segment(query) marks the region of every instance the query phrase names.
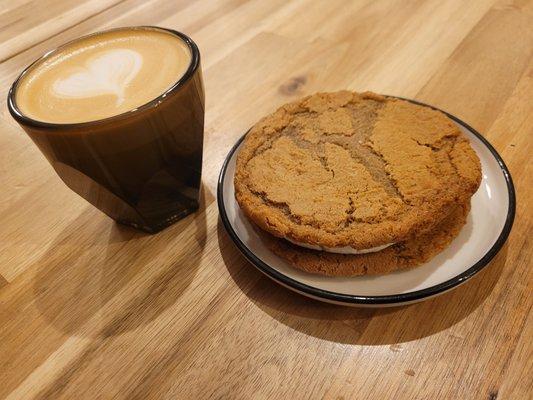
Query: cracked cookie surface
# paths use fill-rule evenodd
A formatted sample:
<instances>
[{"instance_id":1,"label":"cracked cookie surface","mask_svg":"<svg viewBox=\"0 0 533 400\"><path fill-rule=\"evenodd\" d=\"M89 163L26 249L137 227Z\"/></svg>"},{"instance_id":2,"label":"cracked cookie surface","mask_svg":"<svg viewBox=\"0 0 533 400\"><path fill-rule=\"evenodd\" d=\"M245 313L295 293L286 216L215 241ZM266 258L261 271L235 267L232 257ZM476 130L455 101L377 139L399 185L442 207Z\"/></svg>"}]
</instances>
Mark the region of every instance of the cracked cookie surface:
<instances>
[{"instance_id":1,"label":"cracked cookie surface","mask_svg":"<svg viewBox=\"0 0 533 400\"><path fill-rule=\"evenodd\" d=\"M319 93L286 105L261 120L250 130L238 155L235 179L236 199L246 215L261 228L278 237L290 239L297 242L328 247L350 246L356 249L364 249L407 240L430 231L446 217L457 204L464 204L478 188L481 176L479 159L454 122L438 111L402 100L366 93L342 92Z\"/></svg>"}]
</instances>

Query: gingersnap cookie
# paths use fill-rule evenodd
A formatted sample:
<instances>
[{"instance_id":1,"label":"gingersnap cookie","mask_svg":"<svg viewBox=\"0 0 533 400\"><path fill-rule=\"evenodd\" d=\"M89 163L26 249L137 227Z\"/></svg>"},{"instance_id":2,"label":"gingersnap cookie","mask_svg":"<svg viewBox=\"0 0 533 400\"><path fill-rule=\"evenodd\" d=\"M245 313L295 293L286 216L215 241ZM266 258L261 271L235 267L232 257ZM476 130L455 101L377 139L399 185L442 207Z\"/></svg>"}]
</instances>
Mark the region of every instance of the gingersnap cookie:
<instances>
[{"instance_id":1,"label":"gingersnap cookie","mask_svg":"<svg viewBox=\"0 0 533 400\"><path fill-rule=\"evenodd\" d=\"M441 112L405 101L373 94L342 91L334 93L319 93L283 106L257 123L249 132L238 156L234 183L236 199L247 217L264 230L275 236L315 249L348 253L384 251L393 244L404 242L431 231L460 204L466 204L480 184L481 172L479 159L455 123Z\"/></svg>"},{"instance_id":2,"label":"gingersnap cookie","mask_svg":"<svg viewBox=\"0 0 533 400\"><path fill-rule=\"evenodd\" d=\"M266 239L267 245L274 253L290 262L295 268L311 273L329 276L343 276L374 275L390 273L399 270L414 267L428 261L448 246L453 239L457 236L464 225L470 208L470 201L465 204L457 206L438 224L432 230L414 238L390 246L380 251L356 255L350 254L339 254L308 249L292 244L285 240L269 235Z\"/></svg>"}]
</instances>

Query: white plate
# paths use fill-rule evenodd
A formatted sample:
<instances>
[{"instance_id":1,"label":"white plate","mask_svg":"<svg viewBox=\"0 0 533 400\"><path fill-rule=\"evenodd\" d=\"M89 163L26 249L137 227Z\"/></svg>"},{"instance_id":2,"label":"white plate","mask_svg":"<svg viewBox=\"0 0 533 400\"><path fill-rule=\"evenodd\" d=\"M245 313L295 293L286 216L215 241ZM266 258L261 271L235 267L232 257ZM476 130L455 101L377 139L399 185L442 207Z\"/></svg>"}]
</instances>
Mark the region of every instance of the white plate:
<instances>
[{"instance_id":1,"label":"white plate","mask_svg":"<svg viewBox=\"0 0 533 400\"><path fill-rule=\"evenodd\" d=\"M267 233L259 233L251 224L243 214L235 200L233 183L236 157L245 136L239 140L229 153L220 173L217 193L219 210L222 221L228 233L239 249L254 266L277 282L297 292L316 299L339 304L362 306L375 306L402 305L423 300L443 293L465 282L487 265L505 243L512 226L515 213L515 193L510 173L496 150L477 132L454 116L447 114L459 127L470 140L472 146L480 158L482 169L482 181L479 189L472 198L472 207L465 226L450 246L427 263L415 268L386 275L359 277L345 277L333 278L310 274L291 267L290 264L270 251L264 244L263 237Z\"/></svg>"}]
</instances>

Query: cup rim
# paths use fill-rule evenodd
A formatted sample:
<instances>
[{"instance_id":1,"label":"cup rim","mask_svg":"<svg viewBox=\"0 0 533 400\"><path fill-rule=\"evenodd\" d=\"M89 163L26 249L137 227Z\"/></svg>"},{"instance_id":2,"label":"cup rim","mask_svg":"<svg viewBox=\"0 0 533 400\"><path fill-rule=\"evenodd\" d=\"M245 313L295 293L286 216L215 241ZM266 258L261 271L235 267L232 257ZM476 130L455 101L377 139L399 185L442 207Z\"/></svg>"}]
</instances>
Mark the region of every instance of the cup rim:
<instances>
[{"instance_id":1,"label":"cup rim","mask_svg":"<svg viewBox=\"0 0 533 400\"><path fill-rule=\"evenodd\" d=\"M7 100L8 109L13 118L22 125L38 128L61 130L62 129L82 128L96 126L111 122L122 120L131 117L158 106L163 99L168 95L176 91L192 78L199 66L200 62L200 53L196 44L190 37L179 31L162 27L147 25L139 26L127 26L114 28L100 31L81 36L65 43L45 53L30 64L23 70L12 84L8 93ZM82 122L68 123L58 123L41 121L30 117L24 114L17 106L15 96L18 84L23 77L27 74L30 69L40 62L75 42L94 36L110 32L133 29L134 30L157 30L164 31L178 37L186 43L191 53L191 60L188 68L182 76L166 90L156 97L140 106L122 113L101 119Z\"/></svg>"}]
</instances>

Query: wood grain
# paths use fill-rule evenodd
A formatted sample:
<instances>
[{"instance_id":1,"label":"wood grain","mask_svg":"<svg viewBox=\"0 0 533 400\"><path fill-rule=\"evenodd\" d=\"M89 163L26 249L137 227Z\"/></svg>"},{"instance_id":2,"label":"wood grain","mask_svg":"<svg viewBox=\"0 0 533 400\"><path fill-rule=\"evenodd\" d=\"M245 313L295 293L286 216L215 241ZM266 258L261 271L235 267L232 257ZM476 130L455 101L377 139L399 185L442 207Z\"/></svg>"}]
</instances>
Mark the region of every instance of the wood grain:
<instances>
[{"instance_id":1,"label":"wood grain","mask_svg":"<svg viewBox=\"0 0 533 400\"><path fill-rule=\"evenodd\" d=\"M372 1L236 0L219 1L121 0L75 1L0 0L0 187L0 381L0 399L201 399L205 398L254 399L286 398L297 399L524 399L533 397L532 232L531 138L533 134L533 0ZM391 309L354 309L327 305L303 298L269 281L246 262L225 233L219 221L215 197L217 175L227 151L253 122L283 103L314 92L342 89L367 90L415 98L454 113L483 133L493 143L511 169L517 192L517 218L509 240L492 263L470 282L442 296L413 306ZM202 206L198 212L156 235L147 235L116 225L65 187L30 140L10 117L4 103L9 86L24 66L49 49L78 36L109 27L140 24L165 26L189 33L201 48L207 99Z\"/></svg>"}]
</instances>

